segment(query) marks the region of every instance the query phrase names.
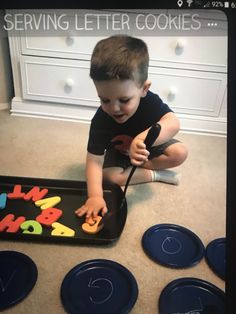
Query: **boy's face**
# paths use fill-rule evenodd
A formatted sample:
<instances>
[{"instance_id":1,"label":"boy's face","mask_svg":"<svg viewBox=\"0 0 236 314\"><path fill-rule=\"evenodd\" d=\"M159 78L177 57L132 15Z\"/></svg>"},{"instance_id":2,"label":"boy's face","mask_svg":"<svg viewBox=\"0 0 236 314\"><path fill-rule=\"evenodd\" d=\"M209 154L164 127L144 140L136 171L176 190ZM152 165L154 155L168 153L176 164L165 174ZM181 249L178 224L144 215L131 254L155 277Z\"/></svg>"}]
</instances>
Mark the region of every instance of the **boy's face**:
<instances>
[{"instance_id":1,"label":"boy's face","mask_svg":"<svg viewBox=\"0 0 236 314\"><path fill-rule=\"evenodd\" d=\"M142 87L138 87L133 80L123 80L113 79L115 80L101 81L94 81L95 86L100 100L103 111L105 112L117 122L121 124L126 122L129 118L133 116L137 109L139 105L141 97L145 97L147 93L148 89L150 85L147 80Z\"/></svg>"}]
</instances>

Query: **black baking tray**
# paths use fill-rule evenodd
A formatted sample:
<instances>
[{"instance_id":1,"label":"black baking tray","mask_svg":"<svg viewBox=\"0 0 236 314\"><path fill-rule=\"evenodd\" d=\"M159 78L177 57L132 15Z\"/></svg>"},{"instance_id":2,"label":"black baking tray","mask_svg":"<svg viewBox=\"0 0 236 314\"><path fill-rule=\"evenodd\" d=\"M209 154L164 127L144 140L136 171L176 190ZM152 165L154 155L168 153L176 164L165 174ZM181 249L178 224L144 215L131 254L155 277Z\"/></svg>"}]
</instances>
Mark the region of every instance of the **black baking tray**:
<instances>
[{"instance_id":1,"label":"black baking tray","mask_svg":"<svg viewBox=\"0 0 236 314\"><path fill-rule=\"evenodd\" d=\"M87 196L87 189L86 182L82 181L63 180L36 178L19 177L9 176L0 176L0 193L11 193L16 185L22 185L22 193L27 193L32 187L37 186L41 189L46 187L49 191L45 197L61 196L61 202L53 207L63 210L63 215L56 221L74 230L76 234L72 237L60 236L51 236L52 227L43 226L43 231L41 235L33 234L23 234L21 229L15 233L11 233L4 231L0 233L0 239L31 241L36 241L64 243L91 244L111 244L119 238L123 230L126 221L127 213L127 206L126 199L121 208L120 205L124 194L122 190L118 185L105 183L103 185L104 198L108 207L108 211L112 213L106 221L102 230L95 234L88 234L82 231L81 227L84 222L84 217L79 217L75 214L75 210L85 203ZM0 210L0 222L7 214L14 214L16 218L20 216L26 217L26 220L34 220L43 210L36 206L32 200L26 201L23 199L7 199L6 207Z\"/></svg>"}]
</instances>

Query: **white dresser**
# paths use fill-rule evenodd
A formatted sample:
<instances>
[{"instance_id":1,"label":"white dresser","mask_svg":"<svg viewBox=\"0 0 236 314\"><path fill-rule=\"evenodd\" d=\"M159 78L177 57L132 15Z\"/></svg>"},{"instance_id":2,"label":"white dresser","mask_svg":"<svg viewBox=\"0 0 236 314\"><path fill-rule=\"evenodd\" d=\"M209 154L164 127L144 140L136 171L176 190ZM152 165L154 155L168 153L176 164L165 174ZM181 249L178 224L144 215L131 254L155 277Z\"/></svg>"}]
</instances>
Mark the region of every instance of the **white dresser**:
<instances>
[{"instance_id":1,"label":"white dresser","mask_svg":"<svg viewBox=\"0 0 236 314\"><path fill-rule=\"evenodd\" d=\"M194 13L198 15L198 19L201 23L201 33L191 31L182 33L175 29L159 30L155 36L150 30L154 25L155 18L160 17L160 27L165 27L165 17L172 18L172 25L176 26L175 16L179 16L180 11L156 10L149 10L145 12L132 10L128 11L93 11L94 19L98 14L105 16L98 21L106 25L114 13L119 18L129 19L124 28L118 32L142 38L148 45L150 56L149 78L152 82L151 90L159 95L175 111L181 122L181 129L187 131L226 134L227 118L227 21L223 13L219 11L184 11L188 16ZM89 76L89 69L91 53L97 41L106 36L114 34L113 28L108 28L105 35L87 31L88 36L79 36L72 26L62 33L37 36L18 30L9 32L9 38L14 84L15 96L12 100L11 113L17 115L36 116L59 119L75 120L89 122L99 104L94 85ZM75 16L84 22L86 12L81 10L73 11L64 11L60 14L65 14L71 25L75 25ZM211 36L210 27L219 30ZM148 31L143 33L139 30L145 26ZM7 14L12 14L18 12L9 10ZM53 11L43 10L49 14Z\"/></svg>"}]
</instances>

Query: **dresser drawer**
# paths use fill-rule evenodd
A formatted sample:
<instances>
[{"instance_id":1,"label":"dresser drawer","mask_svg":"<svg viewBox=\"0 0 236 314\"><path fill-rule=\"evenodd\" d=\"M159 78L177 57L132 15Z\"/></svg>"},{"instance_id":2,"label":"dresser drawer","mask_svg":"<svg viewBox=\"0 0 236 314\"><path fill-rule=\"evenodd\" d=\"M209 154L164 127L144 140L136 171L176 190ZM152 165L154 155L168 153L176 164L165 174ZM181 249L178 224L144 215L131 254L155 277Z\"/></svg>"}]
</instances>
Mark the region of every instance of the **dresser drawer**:
<instances>
[{"instance_id":1,"label":"dresser drawer","mask_svg":"<svg viewBox=\"0 0 236 314\"><path fill-rule=\"evenodd\" d=\"M21 37L21 47L23 55L30 55L50 57L60 58L75 59L90 60L93 49L98 40L102 39L104 37L93 37L91 36L87 37L83 36L79 37L72 32L67 31L67 34L56 36L27 36Z\"/></svg>"},{"instance_id":2,"label":"dresser drawer","mask_svg":"<svg viewBox=\"0 0 236 314\"><path fill-rule=\"evenodd\" d=\"M176 113L200 116L206 116L217 117L221 109L226 88L227 75L220 73L202 72L182 70L154 67L150 67L149 72L149 79L152 81L151 90L156 91L165 103L166 102Z\"/></svg>"},{"instance_id":3,"label":"dresser drawer","mask_svg":"<svg viewBox=\"0 0 236 314\"><path fill-rule=\"evenodd\" d=\"M21 56L21 71L23 95L24 99L37 100L49 102L54 102L97 107L99 103L95 87L92 81L89 77L89 62L85 61L56 59L25 56ZM226 86L226 74L218 73L171 69L158 67L149 67L149 78L152 82L151 90L159 94L162 99L177 113L217 117L220 111Z\"/></svg>"},{"instance_id":4,"label":"dresser drawer","mask_svg":"<svg viewBox=\"0 0 236 314\"><path fill-rule=\"evenodd\" d=\"M93 31L77 30L81 27L83 30L89 11L77 10L72 13L70 9L63 12L59 10L56 15L66 15L66 21L70 27L64 31L60 30L39 36L30 31L28 33L23 31L20 36L21 44L21 51L23 55L30 55L61 58L74 59L90 60L91 54L96 43L103 38L120 33L126 34L141 38L147 43L149 50L151 66L161 66L173 68L180 68L213 71L226 73L227 69L227 22L226 17L223 12L219 13L213 13L207 18L202 11L194 11L196 22L190 22L196 27L199 22L201 26L199 30L182 31L171 24L171 30L167 26L170 24L164 24L170 19L182 17L183 13L171 11L167 14L159 10L149 10L151 13L141 13L136 10L130 12L94 11L90 13L88 26L94 27ZM129 22L127 27L118 31L112 30L116 25L112 24L112 17L117 16L117 21L121 21L124 13ZM210 31L207 22L211 21L214 16L220 31L216 33ZM189 27L188 23L194 12L188 11L184 14L189 17L185 24ZM160 21L160 25L154 25L156 20ZM95 16L100 16L99 21ZM48 13L53 14L50 10Z\"/></svg>"},{"instance_id":5,"label":"dresser drawer","mask_svg":"<svg viewBox=\"0 0 236 314\"><path fill-rule=\"evenodd\" d=\"M146 43L148 45L150 58L150 65L155 66L163 66L171 68L191 69L213 71L227 73L227 37L197 37L199 36L191 37L186 37L173 36L147 37L149 36L142 38Z\"/></svg>"},{"instance_id":6,"label":"dresser drawer","mask_svg":"<svg viewBox=\"0 0 236 314\"><path fill-rule=\"evenodd\" d=\"M166 36L152 37L146 36L141 38L145 41L148 46L150 58L150 65L157 66L161 66L179 68L190 68L200 70L213 70L226 73L227 69L227 37L200 37L196 36L194 37ZM27 37L21 37L21 47L23 55L30 55L74 59L90 60L93 49L98 41L105 37L93 36L84 36L78 37L72 32L68 32L68 35L54 37L52 36L45 36L41 37L37 36ZM133 35L138 37L139 33Z\"/></svg>"},{"instance_id":7,"label":"dresser drawer","mask_svg":"<svg viewBox=\"0 0 236 314\"><path fill-rule=\"evenodd\" d=\"M63 103L96 107L99 105L97 94L93 83L89 76L89 61L70 60L25 56L21 56L20 61L23 97L24 99Z\"/></svg>"},{"instance_id":8,"label":"dresser drawer","mask_svg":"<svg viewBox=\"0 0 236 314\"><path fill-rule=\"evenodd\" d=\"M127 33L129 29L121 30L120 31L118 26L113 24L113 16L115 13L105 11L73 10L56 10L57 22L61 16L61 24L64 16L64 21L67 25L60 25L65 27L64 31L61 29L53 30L53 26L47 33L42 31L37 32L36 30L22 31L20 36L21 46L21 51L23 55L30 55L61 58L74 59L90 60L92 52L97 42L102 39L109 36L114 35L114 27L118 29L115 33L117 34L122 33ZM48 9L46 14L47 14L54 18L54 12ZM119 23L119 17L122 16L121 13L117 13L117 20ZM29 10L32 15L34 11Z\"/></svg>"},{"instance_id":9,"label":"dresser drawer","mask_svg":"<svg viewBox=\"0 0 236 314\"><path fill-rule=\"evenodd\" d=\"M227 20L226 15L220 11L206 10L170 10L165 14L153 10L148 14L143 14L138 17L138 24L136 19L136 24L145 30L142 31L134 27L132 35L141 38L148 44L150 59L150 65L176 68L212 71L227 73Z\"/></svg>"}]
</instances>

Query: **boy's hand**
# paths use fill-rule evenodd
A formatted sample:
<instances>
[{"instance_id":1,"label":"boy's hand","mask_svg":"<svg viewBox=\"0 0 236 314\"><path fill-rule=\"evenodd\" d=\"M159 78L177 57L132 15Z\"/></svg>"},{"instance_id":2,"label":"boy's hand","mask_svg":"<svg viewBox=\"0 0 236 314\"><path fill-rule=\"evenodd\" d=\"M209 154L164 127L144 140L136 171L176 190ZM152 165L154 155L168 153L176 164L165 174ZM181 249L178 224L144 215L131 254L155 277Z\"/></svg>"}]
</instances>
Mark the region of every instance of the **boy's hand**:
<instances>
[{"instance_id":1,"label":"boy's hand","mask_svg":"<svg viewBox=\"0 0 236 314\"><path fill-rule=\"evenodd\" d=\"M148 160L149 152L150 151L146 150L146 146L143 139L138 138L134 138L131 144L130 148L130 152L129 152L131 163L136 166L140 166L145 162Z\"/></svg>"},{"instance_id":2,"label":"boy's hand","mask_svg":"<svg viewBox=\"0 0 236 314\"><path fill-rule=\"evenodd\" d=\"M105 200L101 197L97 196L99 197L91 197L87 199L86 203L75 211L75 215L76 214L80 217L84 215L86 215L86 222L88 221L90 217L97 217L98 213L101 211L103 217L107 212L107 208Z\"/></svg>"}]
</instances>

